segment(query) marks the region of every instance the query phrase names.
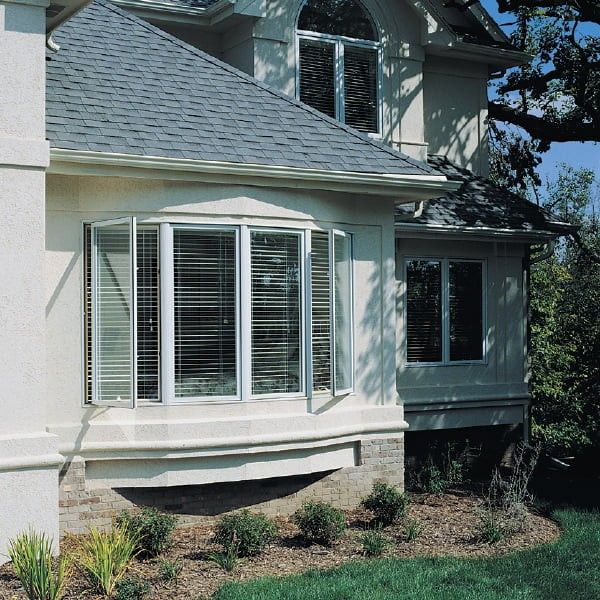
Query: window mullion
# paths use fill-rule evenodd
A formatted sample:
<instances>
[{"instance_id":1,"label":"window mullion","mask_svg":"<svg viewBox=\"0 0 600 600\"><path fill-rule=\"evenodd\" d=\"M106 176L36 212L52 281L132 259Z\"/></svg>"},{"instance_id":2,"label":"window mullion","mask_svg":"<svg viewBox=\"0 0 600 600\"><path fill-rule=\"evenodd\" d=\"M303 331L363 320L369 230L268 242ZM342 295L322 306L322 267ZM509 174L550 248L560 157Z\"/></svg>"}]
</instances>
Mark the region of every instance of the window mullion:
<instances>
[{"instance_id":1,"label":"window mullion","mask_svg":"<svg viewBox=\"0 0 600 600\"><path fill-rule=\"evenodd\" d=\"M442 317L443 321L442 326L442 346L443 350L442 359L442 363L448 363L450 360L450 321L449 298L449 263L448 259L444 259L442 263Z\"/></svg>"},{"instance_id":2,"label":"window mullion","mask_svg":"<svg viewBox=\"0 0 600 600\"><path fill-rule=\"evenodd\" d=\"M330 230L329 235L329 285L330 307L330 370L331 368L330 382L331 392L334 397L336 394L336 384L335 379L336 367L335 344L335 336L336 332L335 323L335 270L334 247L334 232Z\"/></svg>"},{"instance_id":3,"label":"window mullion","mask_svg":"<svg viewBox=\"0 0 600 600\"><path fill-rule=\"evenodd\" d=\"M240 226L240 251L239 255L240 267L240 288L239 301L240 305L239 310L240 317L241 355L241 399L246 400L250 399L252 392L252 361L251 357L252 351L252 329L251 318L252 314L251 305L252 292L251 283L250 231L247 225Z\"/></svg>"},{"instance_id":4,"label":"window mullion","mask_svg":"<svg viewBox=\"0 0 600 600\"><path fill-rule=\"evenodd\" d=\"M304 373L305 375L305 392L308 399L312 398L313 392L313 381L312 322L312 273L311 258L312 244L311 231L306 229L304 237L304 254L303 267L304 271L301 280L304 286L304 318L303 333L304 351L303 355L305 363Z\"/></svg>"},{"instance_id":5,"label":"window mullion","mask_svg":"<svg viewBox=\"0 0 600 600\"><path fill-rule=\"evenodd\" d=\"M160 228L160 239L159 243L160 261L160 299L161 333L160 345L161 349L161 401L165 404L171 404L174 399L175 392L174 375L175 371L174 324L174 278L173 255L173 230L169 223L161 223Z\"/></svg>"}]
</instances>

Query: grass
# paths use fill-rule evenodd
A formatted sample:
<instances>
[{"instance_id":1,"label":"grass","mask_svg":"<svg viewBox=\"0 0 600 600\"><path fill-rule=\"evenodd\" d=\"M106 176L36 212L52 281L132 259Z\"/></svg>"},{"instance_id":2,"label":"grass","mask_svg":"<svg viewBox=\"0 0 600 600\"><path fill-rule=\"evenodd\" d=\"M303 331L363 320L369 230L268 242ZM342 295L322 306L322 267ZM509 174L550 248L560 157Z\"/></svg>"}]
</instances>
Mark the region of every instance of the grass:
<instances>
[{"instance_id":1,"label":"grass","mask_svg":"<svg viewBox=\"0 0 600 600\"><path fill-rule=\"evenodd\" d=\"M263 578L244 584L227 583L214 597L218 600L272 600L284 598L288 600L390 600L478 600L577 600L600 599L600 513L566 509L554 513L563 528L563 534L557 542L530 550L490 558L470 559L445 558L393 559L354 561L331 571L312 571L299 576L280 578Z\"/></svg>"}]
</instances>

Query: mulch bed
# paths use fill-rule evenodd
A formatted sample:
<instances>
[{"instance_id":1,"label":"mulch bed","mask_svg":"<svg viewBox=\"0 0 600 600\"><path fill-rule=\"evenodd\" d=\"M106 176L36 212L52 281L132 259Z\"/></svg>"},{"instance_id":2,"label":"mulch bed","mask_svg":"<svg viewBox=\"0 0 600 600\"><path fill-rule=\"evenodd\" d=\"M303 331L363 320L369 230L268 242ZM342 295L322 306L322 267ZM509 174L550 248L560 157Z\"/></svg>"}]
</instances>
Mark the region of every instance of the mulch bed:
<instances>
[{"instance_id":1,"label":"mulch bed","mask_svg":"<svg viewBox=\"0 0 600 600\"><path fill-rule=\"evenodd\" d=\"M162 557L180 562L184 566L176 583L164 583L159 579L158 560L135 561L131 570L153 585L147 600L194 600L214 594L218 588L228 581L245 581L265 575L281 576L295 574L312 569L327 569L362 557L361 535L370 518L364 511L356 510L347 513L348 529L343 539L332 548L305 545L297 538L297 528L286 518L276 519L280 529L280 538L261 556L241 560L231 575L207 559L207 553L219 549L211 542L214 520L208 520L199 524L178 529L174 535L175 544ZM402 524L386 528L385 532L393 543L384 555L405 558L421 556L491 556L550 542L557 538L560 532L556 523L542 515L531 513L527 530L493 545L483 543L476 538L480 522L478 512L482 499L470 494L457 492L438 495L413 495L407 518L416 519L424 526L420 537L410 542L406 541ZM9 564L0 567L0 599L5 600L21 600L26 598ZM65 600L96 600L101 597L89 590L86 580L80 573L75 573ZM66 538L62 548L77 544L76 538Z\"/></svg>"}]
</instances>

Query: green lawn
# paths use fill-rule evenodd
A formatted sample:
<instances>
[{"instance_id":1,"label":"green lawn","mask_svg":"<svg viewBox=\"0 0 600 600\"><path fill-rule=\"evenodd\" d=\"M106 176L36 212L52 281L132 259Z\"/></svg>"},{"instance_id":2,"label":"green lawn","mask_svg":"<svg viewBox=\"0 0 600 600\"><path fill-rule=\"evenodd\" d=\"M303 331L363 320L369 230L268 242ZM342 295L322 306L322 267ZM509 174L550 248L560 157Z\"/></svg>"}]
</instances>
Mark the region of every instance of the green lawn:
<instances>
[{"instance_id":1,"label":"green lawn","mask_svg":"<svg viewBox=\"0 0 600 600\"><path fill-rule=\"evenodd\" d=\"M558 542L527 551L513 553L496 558L469 559L429 558L405 560L389 559L366 561L355 561L335 570L309 573L287 578L263 578L244 584L227 584L215 597L220 600L476 600L600 600L600 513L569 509L556 512L556 516L564 530Z\"/></svg>"}]
</instances>

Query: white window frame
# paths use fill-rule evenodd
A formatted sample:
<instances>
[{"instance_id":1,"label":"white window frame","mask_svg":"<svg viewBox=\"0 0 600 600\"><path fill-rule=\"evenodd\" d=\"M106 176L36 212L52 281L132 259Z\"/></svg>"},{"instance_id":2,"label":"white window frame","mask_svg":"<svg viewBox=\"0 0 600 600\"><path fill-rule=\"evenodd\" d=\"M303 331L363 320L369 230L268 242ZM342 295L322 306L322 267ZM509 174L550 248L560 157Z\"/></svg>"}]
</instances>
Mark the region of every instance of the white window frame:
<instances>
[{"instance_id":1,"label":"white window frame","mask_svg":"<svg viewBox=\"0 0 600 600\"><path fill-rule=\"evenodd\" d=\"M438 366L488 365L488 349L487 272L487 260L478 258L462 258L431 256L406 256L403 263L403 317L404 339L404 365L406 368ZM441 278L442 320L441 326L442 346L442 361L427 361L411 362L407 361L408 343L408 305L407 301L408 287L408 263L413 261L440 262ZM449 266L450 262L466 262L482 264L482 291L481 295L482 311L482 329L481 333L482 345L482 358L474 360L464 360L450 361L450 320L449 297Z\"/></svg>"},{"instance_id":2,"label":"white window frame","mask_svg":"<svg viewBox=\"0 0 600 600\"><path fill-rule=\"evenodd\" d=\"M376 101L377 109L377 132L369 132L367 135L378 139L382 137L383 112L383 58L382 45L380 41L362 40L354 38L296 29L296 46L295 50L296 60L296 99L300 101L301 92L300 65L300 40L304 39L329 43L334 45L334 74L335 118L345 124L344 63L344 46L352 46L377 50L377 97Z\"/></svg>"},{"instance_id":3,"label":"white window frame","mask_svg":"<svg viewBox=\"0 0 600 600\"><path fill-rule=\"evenodd\" d=\"M311 229L251 226L244 224L201 224L181 222L159 222L148 219L139 226L158 226L159 278L160 284L159 319L160 336L159 399L150 401L137 399L137 368L132 379L132 404L87 402L86 364L83 360L83 406L98 405L134 408L138 404L154 406L258 401L289 398L310 399L315 395L321 396L321 392L314 392L312 382L312 296L311 273ZM173 234L176 229L215 231L234 231L236 238L236 368L237 393L230 396L200 396L180 398L175 397L175 322ZM299 237L300 297L300 367L301 383L299 392L252 394L252 349L251 295L251 235L253 231L295 234ZM352 233L336 229L321 230L327 232L329 240L331 322L330 351L331 388L329 395L334 397L353 393L355 380L354 347L354 246ZM336 389L335 376L335 283L334 240L336 234L350 239L350 285L351 387L346 389ZM137 229L135 217L126 217L93 223L84 223L85 226L132 223L131 249L133 281L132 290L132 341L137 341L137 288L136 281ZM95 322L94 280L92 275L92 328ZM137 344L132 346L133 364L137 365ZM81 356L86 356L84 331ZM93 257L95 236L92 229L91 234ZM92 389L95 390L95 379L92 375Z\"/></svg>"}]
</instances>

